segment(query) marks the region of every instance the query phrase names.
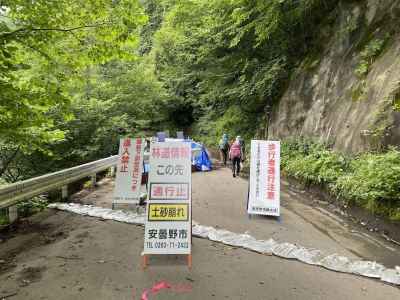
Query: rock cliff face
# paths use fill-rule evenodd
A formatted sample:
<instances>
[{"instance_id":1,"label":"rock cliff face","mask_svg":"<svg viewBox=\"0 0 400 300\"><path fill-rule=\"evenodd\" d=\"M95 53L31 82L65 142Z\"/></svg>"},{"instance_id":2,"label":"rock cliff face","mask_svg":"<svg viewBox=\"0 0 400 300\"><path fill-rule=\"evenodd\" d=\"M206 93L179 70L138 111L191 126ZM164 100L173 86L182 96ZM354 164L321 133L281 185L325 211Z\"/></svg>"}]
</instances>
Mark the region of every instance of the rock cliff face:
<instances>
[{"instance_id":1,"label":"rock cliff face","mask_svg":"<svg viewBox=\"0 0 400 300\"><path fill-rule=\"evenodd\" d=\"M335 149L345 152L354 153L392 144L400 145L400 0L378 0L350 1L342 1L332 16L326 17L333 21L320 30L321 52L306 58L292 77L285 93L278 104L273 107L269 127L269 138L283 138L301 136L317 138L321 141L332 143Z\"/></svg>"}]
</instances>

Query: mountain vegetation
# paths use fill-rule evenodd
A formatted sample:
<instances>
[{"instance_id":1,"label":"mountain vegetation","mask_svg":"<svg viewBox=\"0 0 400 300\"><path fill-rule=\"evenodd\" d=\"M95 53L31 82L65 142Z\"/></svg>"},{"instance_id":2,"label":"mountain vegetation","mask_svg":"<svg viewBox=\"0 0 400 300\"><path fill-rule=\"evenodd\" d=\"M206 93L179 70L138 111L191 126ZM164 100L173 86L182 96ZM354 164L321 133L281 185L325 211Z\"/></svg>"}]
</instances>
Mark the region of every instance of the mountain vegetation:
<instances>
[{"instance_id":1,"label":"mountain vegetation","mask_svg":"<svg viewBox=\"0 0 400 300\"><path fill-rule=\"evenodd\" d=\"M160 130L184 130L186 134L211 146L215 145L222 133L228 133L231 138L240 133L246 140L256 137L265 138L270 111L279 101L286 88L295 69L308 58L317 56L320 52L320 29L332 23L340 1L316 0L117 0L64 0L50 1L0 0L0 177L3 184L13 182L116 154L119 136L151 135ZM387 192L371 192L368 187L378 184L372 179L356 189L350 182L359 182L363 176L372 176L369 167L360 167L364 161L371 167L371 153L350 162L339 154L313 144L311 153L299 151L299 141L284 146L295 151L283 153L283 167L288 174L308 181L329 184L335 192L348 199L361 199L366 203L383 200L398 208L399 189L388 188ZM368 73L372 59L379 55L384 42L378 41L363 52L363 60L357 70L360 77ZM388 164L399 155L395 149L388 154L377 157L374 164L379 166L383 160ZM344 171L355 170L351 176Z\"/></svg>"}]
</instances>

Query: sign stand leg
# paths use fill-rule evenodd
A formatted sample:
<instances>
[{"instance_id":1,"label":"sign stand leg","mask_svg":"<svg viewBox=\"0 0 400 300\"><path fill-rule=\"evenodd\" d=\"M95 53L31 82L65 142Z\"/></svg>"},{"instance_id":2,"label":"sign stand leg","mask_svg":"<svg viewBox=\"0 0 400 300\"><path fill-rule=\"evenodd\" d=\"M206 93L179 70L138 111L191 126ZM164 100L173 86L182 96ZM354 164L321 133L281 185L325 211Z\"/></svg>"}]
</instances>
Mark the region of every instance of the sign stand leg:
<instances>
[{"instance_id":1,"label":"sign stand leg","mask_svg":"<svg viewBox=\"0 0 400 300\"><path fill-rule=\"evenodd\" d=\"M142 255L142 270L145 270L147 268L148 260L148 256L146 255Z\"/></svg>"},{"instance_id":2,"label":"sign stand leg","mask_svg":"<svg viewBox=\"0 0 400 300\"><path fill-rule=\"evenodd\" d=\"M247 201L246 207L247 213L248 211L249 201L250 185L250 181L248 181L248 186ZM248 218L251 219L251 214L248 213L248 214Z\"/></svg>"},{"instance_id":3,"label":"sign stand leg","mask_svg":"<svg viewBox=\"0 0 400 300\"><path fill-rule=\"evenodd\" d=\"M193 269L192 268L192 254L188 254L187 257L187 261L189 270Z\"/></svg>"},{"instance_id":4,"label":"sign stand leg","mask_svg":"<svg viewBox=\"0 0 400 300\"><path fill-rule=\"evenodd\" d=\"M143 174L147 173L145 171L145 164L144 159L142 165L143 173L142 171L142 176L143 178ZM148 189L148 177L147 178L147 179L145 183L146 187L146 192ZM147 175L148 176L148 173Z\"/></svg>"},{"instance_id":5,"label":"sign stand leg","mask_svg":"<svg viewBox=\"0 0 400 300\"><path fill-rule=\"evenodd\" d=\"M191 241L191 245L193 245L193 238L192 231L193 225L192 221L193 223L192 218L192 205L190 205L190 229ZM192 189L191 192L191 199L193 199L192 193L193 195Z\"/></svg>"}]
</instances>

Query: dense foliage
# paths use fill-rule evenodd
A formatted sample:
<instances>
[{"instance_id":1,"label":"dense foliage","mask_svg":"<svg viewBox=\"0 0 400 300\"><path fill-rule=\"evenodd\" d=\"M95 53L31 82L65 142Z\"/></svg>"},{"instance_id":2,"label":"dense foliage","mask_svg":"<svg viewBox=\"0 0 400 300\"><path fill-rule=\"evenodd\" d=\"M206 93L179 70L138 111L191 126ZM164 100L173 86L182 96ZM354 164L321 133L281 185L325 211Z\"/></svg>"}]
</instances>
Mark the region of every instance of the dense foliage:
<instances>
[{"instance_id":1,"label":"dense foliage","mask_svg":"<svg viewBox=\"0 0 400 300\"><path fill-rule=\"evenodd\" d=\"M104 0L88 1L44 1L6 0L1 2L0 37L0 86L0 127L1 139L7 143L11 142L24 150L40 149L43 143L51 143L63 138L65 134L54 125L55 118L71 118L68 108L71 104L71 91L76 88L75 81L83 81L88 67L93 64L106 62L113 59L134 59L133 52L138 43L137 29L146 19L137 1L125 1L112 2Z\"/></svg>"},{"instance_id":2,"label":"dense foliage","mask_svg":"<svg viewBox=\"0 0 400 300\"><path fill-rule=\"evenodd\" d=\"M160 29L155 33L153 48L151 52L160 79L165 85L170 95L169 114L176 119L176 126L187 126L196 121L192 129L197 138L213 144L223 132L227 132L232 136L239 134L249 138L264 128L266 111L273 103L277 102L285 87L294 67L299 64L306 54L315 48L314 39L316 26L326 20L326 16L335 6L337 1L305 0L273 0L269 1L259 0L250 1L246 0L191 0L187 1L160 1L167 11ZM177 116L183 112L187 117L181 119Z\"/></svg>"},{"instance_id":3,"label":"dense foliage","mask_svg":"<svg viewBox=\"0 0 400 300\"><path fill-rule=\"evenodd\" d=\"M123 0L115 1L99 0L83 1L74 0L46 1L2 0L0 7L0 176L11 182L110 155L115 153L119 136L125 134L151 134L160 129L181 129L203 141L213 144L222 132L227 132L232 136L238 134L250 139L265 123L265 106L277 101L284 88L292 70L313 47L314 28L336 4L331 1L317 0L252 0L190 0L186 1L164 0Z\"/></svg>"},{"instance_id":4,"label":"dense foliage","mask_svg":"<svg viewBox=\"0 0 400 300\"><path fill-rule=\"evenodd\" d=\"M388 216L393 220L400 221L400 189L399 185L400 177L400 151L391 149L385 153L367 153L361 154L355 157L346 157L329 149L328 145L325 145L302 139L293 139L282 143L282 168L284 173L301 181L306 184L315 184L323 187L327 187L329 192L336 196L343 201L356 204L364 207L373 212Z\"/></svg>"},{"instance_id":5,"label":"dense foliage","mask_svg":"<svg viewBox=\"0 0 400 300\"><path fill-rule=\"evenodd\" d=\"M320 49L319 32L321 27L329 24L339 1L317 0L128 0L111 1L107 0L64 0L50 1L0 0L0 183L13 182L108 156L116 153L120 135L150 135L159 130L181 130L210 145L215 145L222 133L228 133L230 137L241 134L246 140L254 137L265 138L265 129L270 111L283 93L294 69L308 57L313 57ZM285 172L305 182L326 185L338 195L374 210L383 203L389 207L398 207L399 190L396 186L399 154L395 149L381 155L365 154L351 160L331 151L326 146L306 141L293 140L283 144L282 163ZM372 62L381 52L384 45L383 40L374 40L365 46L357 72L361 76L367 73ZM400 218L400 214L392 214L392 218Z\"/></svg>"},{"instance_id":6,"label":"dense foliage","mask_svg":"<svg viewBox=\"0 0 400 300\"><path fill-rule=\"evenodd\" d=\"M348 173L338 178L335 187L336 192L342 197L358 203L372 211L381 212L388 215L393 219L400 220L400 189L399 185L400 175L400 151L392 149L385 153L379 154L366 153L361 155L352 161Z\"/></svg>"},{"instance_id":7,"label":"dense foliage","mask_svg":"<svg viewBox=\"0 0 400 300\"><path fill-rule=\"evenodd\" d=\"M310 140L298 139L291 140L288 140L282 143L282 168L287 174L298 179L306 184L328 185L331 189L341 175L342 176L348 168L348 161L344 156L330 150L327 145L316 143Z\"/></svg>"},{"instance_id":8,"label":"dense foliage","mask_svg":"<svg viewBox=\"0 0 400 300\"><path fill-rule=\"evenodd\" d=\"M157 123L160 118L154 110L148 109L147 103L157 103L164 95L151 66L145 61L140 60L137 52L140 42L140 31L148 18L137 0L108 1L104 0L83 1L1 1L0 28L0 176L9 182L16 181L102 157L115 153L118 138L121 133L134 133L153 123Z\"/></svg>"}]
</instances>

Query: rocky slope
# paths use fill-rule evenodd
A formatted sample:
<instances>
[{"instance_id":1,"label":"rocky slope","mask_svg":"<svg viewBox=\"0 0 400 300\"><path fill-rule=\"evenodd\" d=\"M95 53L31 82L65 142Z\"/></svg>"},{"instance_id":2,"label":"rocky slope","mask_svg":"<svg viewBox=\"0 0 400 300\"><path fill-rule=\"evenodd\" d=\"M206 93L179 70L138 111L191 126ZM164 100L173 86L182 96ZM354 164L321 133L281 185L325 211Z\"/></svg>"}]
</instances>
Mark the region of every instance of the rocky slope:
<instances>
[{"instance_id":1,"label":"rocky slope","mask_svg":"<svg viewBox=\"0 0 400 300\"><path fill-rule=\"evenodd\" d=\"M400 143L400 0L366 0L364 1L342 1L335 12L327 18L326 25L321 28L320 40L321 48L305 59L292 78L286 91L279 103L273 107L269 129L269 138L285 138L299 135L316 138L333 144L335 149L345 152L352 153L384 146Z\"/></svg>"}]
</instances>

